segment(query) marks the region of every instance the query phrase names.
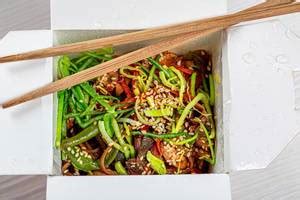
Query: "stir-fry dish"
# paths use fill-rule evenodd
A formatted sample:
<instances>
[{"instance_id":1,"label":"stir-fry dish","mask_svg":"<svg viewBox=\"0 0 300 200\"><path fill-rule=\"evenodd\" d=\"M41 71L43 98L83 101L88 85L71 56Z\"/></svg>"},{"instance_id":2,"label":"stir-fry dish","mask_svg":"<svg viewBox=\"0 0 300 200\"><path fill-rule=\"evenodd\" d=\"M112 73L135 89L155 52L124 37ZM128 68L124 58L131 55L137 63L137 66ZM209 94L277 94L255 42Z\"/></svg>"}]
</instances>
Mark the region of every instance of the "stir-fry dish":
<instances>
[{"instance_id":1,"label":"stir-fry dish","mask_svg":"<svg viewBox=\"0 0 300 200\"><path fill-rule=\"evenodd\" d=\"M215 99L211 57L206 50L197 50L183 55L167 52L161 54L124 67L115 72L110 73L58 93L57 124L55 147L61 150L62 164L62 175L132 175L175 174L209 173L209 168L215 163L215 126L213 112L213 107ZM114 53L112 48L104 48L93 52L86 52L76 56L62 56L58 62L58 69L59 79L109 60L115 57Z\"/></svg>"}]
</instances>

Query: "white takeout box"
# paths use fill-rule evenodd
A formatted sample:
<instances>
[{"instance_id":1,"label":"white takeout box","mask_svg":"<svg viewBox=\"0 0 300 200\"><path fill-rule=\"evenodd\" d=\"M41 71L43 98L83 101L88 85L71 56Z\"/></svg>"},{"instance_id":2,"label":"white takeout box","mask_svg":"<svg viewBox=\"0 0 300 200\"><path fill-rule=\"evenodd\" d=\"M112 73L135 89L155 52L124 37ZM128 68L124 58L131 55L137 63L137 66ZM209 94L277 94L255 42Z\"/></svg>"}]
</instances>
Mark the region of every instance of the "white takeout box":
<instances>
[{"instance_id":1,"label":"white takeout box","mask_svg":"<svg viewBox=\"0 0 300 200\"><path fill-rule=\"evenodd\" d=\"M47 188L47 200L67 199L90 199L94 198L111 199L186 199L218 199L227 200L231 199L229 173L233 171L266 168L300 130L300 58L298 54L300 47L300 14L291 15L237 25L225 31L210 35L206 38L196 40L173 50L180 53L201 48L209 50L213 55L213 63L217 93L216 113L217 117L217 163L211 174L189 175L145 176L103 176L69 177L61 176L59 153L53 147L55 132L56 104L56 95L50 95L6 110L0 109L1 138L0 143L0 175L41 174L48 175ZM183 2L178 0L132 0L122 1L114 0L108 1L88 0L84 1L60 0L51 0L51 30L22 31L10 32L0 41L0 55L22 52L77 41L107 36L133 30L203 18L223 14L229 11L238 10L258 2L254 1L223 0L211 1L188 0ZM0 103L6 100L55 80L56 58L41 59L4 64L0 65ZM116 51L125 52L146 45L147 41L136 44L118 46Z\"/></svg>"}]
</instances>

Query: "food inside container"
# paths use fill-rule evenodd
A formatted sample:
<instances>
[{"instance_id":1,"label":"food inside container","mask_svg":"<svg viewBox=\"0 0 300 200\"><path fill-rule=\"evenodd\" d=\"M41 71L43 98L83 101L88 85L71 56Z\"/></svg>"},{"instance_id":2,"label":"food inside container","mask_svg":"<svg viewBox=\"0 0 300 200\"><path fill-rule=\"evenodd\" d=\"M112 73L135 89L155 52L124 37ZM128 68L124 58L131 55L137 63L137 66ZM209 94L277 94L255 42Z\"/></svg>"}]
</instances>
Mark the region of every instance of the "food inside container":
<instances>
[{"instance_id":1,"label":"food inside container","mask_svg":"<svg viewBox=\"0 0 300 200\"><path fill-rule=\"evenodd\" d=\"M215 148L216 128L214 120L215 89L212 72L212 62L210 52L201 49L182 54L178 54L171 52L165 52L107 74L58 93L57 124L55 147L61 150L62 163L61 168L62 174L67 176L90 175L142 175L165 174L191 174L208 173L210 168L216 163ZM63 56L58 61L58 76L62 78L109 60L116 56L112 48L105 48L90 52L85 52L74 56Z\"/></svg>"}]
</instances>

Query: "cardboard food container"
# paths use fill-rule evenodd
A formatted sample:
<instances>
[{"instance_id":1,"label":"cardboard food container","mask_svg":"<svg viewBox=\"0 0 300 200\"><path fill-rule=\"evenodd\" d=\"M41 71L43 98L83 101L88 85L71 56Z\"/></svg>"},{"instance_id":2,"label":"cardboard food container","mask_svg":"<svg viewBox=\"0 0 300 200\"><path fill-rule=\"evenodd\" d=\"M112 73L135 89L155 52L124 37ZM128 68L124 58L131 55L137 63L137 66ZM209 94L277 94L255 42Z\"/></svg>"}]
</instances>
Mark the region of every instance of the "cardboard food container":
<instances>
[{"instance_id":1,"label":"cardboard food container","mask_svg":"<svg viewBox=\"0 0 300 200\"><path fill-rule=\"evenodd\" d=\"M188 43L171 51L181 53L201 48L207 50L212 54L216 92L216 103L215 110L217 129L216 154L217 162L209 174L190 175L116 176L89 176L73 177L61 176L60 167L61 162L59 153L54 147L56 108L57 103L56 94L43 97L9 109L0 109L1 138L0 143L0 175L42 174L47 175L47 200L66 199L90 199L94 198L113 199L185 199L218 199L231 200L229 173L233 171L265 168L275 159L300 130L300 58L298 54L300 47L300 25L296 23L300 18L299 14L285 16L239 25L218 33ZM207 1L189 0L184 3L172 0L160 1L138 1L134 0L122 1L113 0L103 3L96 0L79 1L63 0L51 0L51 30L22 31L10 32L0 41L0 55L22 52L62 44L107 36L144 28L175 23L222 14L252 5L256 1ZM2 64L0 68L0 102L41 86L56 79L56 58L43 59ZM147 41L135 44L125 45L116 48L117 52L124 53L146 45ZM168 11L168 5L172 5Z\"/></svg>"}]
</instances>

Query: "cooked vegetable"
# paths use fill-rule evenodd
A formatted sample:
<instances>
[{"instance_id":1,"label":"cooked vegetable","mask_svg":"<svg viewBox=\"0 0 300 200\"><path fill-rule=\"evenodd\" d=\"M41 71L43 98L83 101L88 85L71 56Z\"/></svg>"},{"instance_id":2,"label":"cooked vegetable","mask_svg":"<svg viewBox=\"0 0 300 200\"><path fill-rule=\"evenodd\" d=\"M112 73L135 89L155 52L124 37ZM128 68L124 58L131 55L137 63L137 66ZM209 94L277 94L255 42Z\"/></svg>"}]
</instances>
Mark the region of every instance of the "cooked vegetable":
<instances>
[{"instance_id":1,"label":"cooked vegetable","mask_svg":"<svg viewBox=\"0 0 300 200\"><path fill-rule=\"evenodd\" d=\"M148 151L146 156L148 161L149 162L152 169L159 174L162 175L167 173L166 168L166 167L163 161L155 156L149 151Z\"/></svg>"},{"instance_id":2,"label":"cooked vegetable","mask_svg":"<svg viewBox=\"0 0 300 200\"><path fill-rule=\"evenodd\" d=\"M169 52L164 52L158 55L121 68L117 71L108 73L95 79L77 85L64 91L58 92L57 121L55 147L61 150L62 170L64 175L137 175L207 173L210 165L214 165L216 161L215 150L215 126L212 108L215 102L215 88L212 73L210 56L205 50L197 50L184 55L179 55ZM58 62L58 70L59 78L71 75L103 62L109 61L115 56L112 47L107 47L99 50L86 52L70 57L66 55L60 58Z\"/></svg>"},{"instance_id":3,"label":"cooked vegetable","mask_svg":"<svg viewBox=\"0 0 300 200\"><path fill-rule=\"evenodd\" d=\"M119 161L115 163L115 169L119 175L127 175L127 173L126 169L125 169L120 161Z\"/></svg>"},{"instance_id":4,"label":"cooked vegetable","mask_svg":"<svg viewBox=\"0 0 300 200\"><path fill-rule=\"evenodd\" d=\"M92 125L82 131L76 135L70 138L68 138L62 141L62 148L72 147L73 146L80 144L89 140L99 134L99 130L97 126L98 125Z\"/></svg>"}]
</instances>

